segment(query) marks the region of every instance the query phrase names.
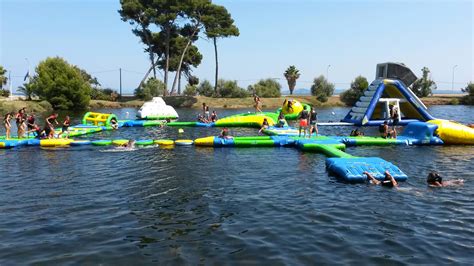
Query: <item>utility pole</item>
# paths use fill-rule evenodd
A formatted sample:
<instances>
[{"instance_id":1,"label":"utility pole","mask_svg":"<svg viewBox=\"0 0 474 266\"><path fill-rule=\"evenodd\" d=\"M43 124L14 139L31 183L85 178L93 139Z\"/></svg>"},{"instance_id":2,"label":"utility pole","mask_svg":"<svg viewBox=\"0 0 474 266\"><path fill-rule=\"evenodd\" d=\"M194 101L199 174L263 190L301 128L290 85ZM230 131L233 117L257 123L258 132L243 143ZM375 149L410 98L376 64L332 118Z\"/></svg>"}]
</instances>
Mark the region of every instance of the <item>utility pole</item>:
<instances>
[{"instance_id":1,"label":"utility pole","mask_svg":"<svg viewBox=\"0 0 474 266\"><path fill-rule=\"evenodd\" d=\"M452 90L454 93L454 82L455 72L455 68L459 65L454 65L452 69Z\"/></svg>"},{"instance_id":2,"label":"utility pole","mask_svg":"<svg viewBox=\"0 0 474 266\"><path fill-rule=\"evenodd\" d=\"M120 97L122 97L122 70L123 69L119 68L119 82L120 80L119 87Z\"/></svg>"},{"instance_id":3,"label":"utility pole","mask_svg":"<svg viewBox=\"0 0 474 266\"><path fill-rule=\"evenodd\" d=\"M329 69L331 66L332 65L328 65L327 68L326 75L327 73L326 78L329 82Z\"/></svg>"}]
</instances>

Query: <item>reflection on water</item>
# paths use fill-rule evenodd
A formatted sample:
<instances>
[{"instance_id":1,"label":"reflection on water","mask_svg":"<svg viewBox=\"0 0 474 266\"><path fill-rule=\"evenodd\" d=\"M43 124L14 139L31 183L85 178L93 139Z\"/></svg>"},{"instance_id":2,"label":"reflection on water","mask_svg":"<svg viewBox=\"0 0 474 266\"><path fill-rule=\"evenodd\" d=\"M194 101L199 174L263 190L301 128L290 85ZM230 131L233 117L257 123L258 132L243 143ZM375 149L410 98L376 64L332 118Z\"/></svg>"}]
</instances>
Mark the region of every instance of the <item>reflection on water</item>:
<instances>
[{"instance_id":1,"label":"reflection on water","mask_svg":"<svg viewBox=\"0 0 474 266\"><path fill-rule=\"evenodd\" d=\"M13 150L0 150L0 233L2 240L0 247L0 265L35 263L44 264L110 264L119 260L123 264L220 264L225 261L234 264L312 264L316 262L330 264L472 264L474 231L473 204L474 188L473 167L474 147L458 146L428 147L351 147L346 152L358 156L378 156L394 163L410 176L399 190L361 184L344 184L327 175L324 155L304 153L292 148L215 148L170 146L143 148L125 152L113 147L108 148L83 146L67 149L41 149L30 147ZM178 128L126 128L84 137L89 138L153 139L164 138L190 139L219 134L219 128L184 128L184 134L178 134ZM447 178L464 178L466 183L461 187L434 189L426 187L426 175L431 170L437 170ZM435 115L456 116L452 112L468 114L464 121L474 120L470 107L448 107L431 108ZM319 109L320 121L327 121L346 114L347 108ZM328 135L346 135L352 129L341 127L321 127L321 133ZM178 110L183 120L193 120L198 110ZM234 135L256 135L257 129L232 129ZM123 118L127 111L134 117L135 109L111 110ZM222 117L243 110L218 110Z\"/></svg>"}]
</instances>

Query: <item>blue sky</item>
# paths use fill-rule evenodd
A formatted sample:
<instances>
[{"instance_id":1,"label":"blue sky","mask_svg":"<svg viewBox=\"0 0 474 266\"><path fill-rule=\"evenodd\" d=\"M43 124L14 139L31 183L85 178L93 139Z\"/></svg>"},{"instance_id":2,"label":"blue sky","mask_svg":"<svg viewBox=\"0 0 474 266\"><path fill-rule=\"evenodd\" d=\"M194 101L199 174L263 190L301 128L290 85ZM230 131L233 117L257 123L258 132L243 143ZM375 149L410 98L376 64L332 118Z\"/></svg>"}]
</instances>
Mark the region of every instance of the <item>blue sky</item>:
<instances>
[{"instance_id":1,"label":"blue sky","mask_svg":"<svg viewBox=\"0 0 474 266\"><path fill-rule=\"evenodd\" d=\"M423 66L429 67L439 89L451 89L452 69L455 64L455 88L464 87L467 82L474 81L473 26L473 1L364 1L242 0L236 1L222 0L214 2L225 6L231 13L241 33L239 37L219 40L220 77L238 81L241 86L245 87L256 82L261 78L279 78L285 90L287 85L282 74L289 65L296 65L302 74L297 83L297 88L309 87L314 77L326 73L329 64L329 81L336 83L336 88L345 89L356 75L364 75L372 82L375 74L375 64L386 61L403 62L419 76ZM147 56L143 51L143 46L131 32L131 25L121 21L117 11L120 5L118 0L44 0L0 0L0 64L12 71L14 87L21 85L29 63L32 70L38 62L49 56L60 56L92 73L106 87L119 88L118 67L123 68L123 92L130 92L137 86L148 66ZM197 44L204 57L203 62L194 72L200 79L214 80L214 56L212 43L202 38Z\"/></svg>"}]
</instances>

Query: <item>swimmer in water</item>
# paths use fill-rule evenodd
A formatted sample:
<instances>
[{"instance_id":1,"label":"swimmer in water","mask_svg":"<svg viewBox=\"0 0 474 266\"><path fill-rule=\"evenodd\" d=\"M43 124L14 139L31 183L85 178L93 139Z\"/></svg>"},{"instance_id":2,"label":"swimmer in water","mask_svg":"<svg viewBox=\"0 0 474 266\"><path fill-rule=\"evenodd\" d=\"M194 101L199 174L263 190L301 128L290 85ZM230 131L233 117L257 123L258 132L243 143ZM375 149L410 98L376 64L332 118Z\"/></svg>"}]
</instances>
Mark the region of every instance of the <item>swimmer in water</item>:
<instances>
[{"instance_id":1,"label":"swimmer in water","mask_svg":"<svg viewBox=\"0 0 474 266\"><path fill-rule=\"evenodd\" d=\"M128 142L121 145L119 146L121 147L131 149L135 148L135 140L130 139Z\"/></svg>"},{"instance_id":2,"label":"swimmer in water","mask_svg":"<svg viewBox=\"0 0 474 266\"><path fill-rule=\"evenodd\" d=\"M368 172L366 171L362 174L365 174L366 175L369 182L370 183L375 185L379 185L390 187L398 187L398 184L393 176L388 171L385 171L385 177L383 181L379 181Z\"/></svg>"},{"instance_id":3,"label":"swimmer in water","mask_svg":"<svg viewBox=\"0 0 474 266\"><path fill-rule=\"evenodd\" d=\"M443 179L437 172L433 171L432 171L428 174L427 178L427 182L428 186L433 187L439 187L456 186L460 186L464 184L464 180L460 179L451 180L445 181L443 181Z\"/></svg>"}]
</instances>

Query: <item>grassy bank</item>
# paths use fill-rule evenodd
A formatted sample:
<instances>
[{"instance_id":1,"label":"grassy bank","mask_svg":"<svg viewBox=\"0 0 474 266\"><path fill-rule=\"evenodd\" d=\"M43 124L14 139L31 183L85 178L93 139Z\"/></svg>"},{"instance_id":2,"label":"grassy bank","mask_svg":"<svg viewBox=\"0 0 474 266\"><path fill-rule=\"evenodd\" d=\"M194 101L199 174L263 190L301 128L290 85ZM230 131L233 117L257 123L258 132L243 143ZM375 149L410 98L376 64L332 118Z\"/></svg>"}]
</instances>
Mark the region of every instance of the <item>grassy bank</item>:
<instances>
[{"instance_id":1,"label":"grassy bank","mask_svg":"<svg viewBox=\"0 0 474 266\"><path fill-rule=\"evenodd\" d=\"M212 108L226 108L230 109L247 108L253 108L253 97L243 98L214 98L199 96L169 96L164 98L165 102L170 105L177 108L201 108L204 102ZM339 96L331 96L328 101L324 103L319 102L312 96L287 96L289 97L267 98L262 98L263 109L276 109L280 107L285 99L292 99L311 104L318 107L331 107L346 106L340 100ZM9 100L5 98L0 98L0 113L4 114L8 112L16 112L21 108L26 107L28 111L39 113L52 112L52 107L47 101L37 101ZM103 108L138 108L143 105L144 101L133 99L128 99L125 101L120 101L116 102L99 100L91 100L89 106L89 110L95 110ZM463 95L447 95L440 94L421 99L427 105L458 105Z\"/></svg>"},{"instance_id":2,"label":"grassy bank","mask_svg":"<svg viewBox=\"0 0 474 266\"><path fill-rule=\"evenodd\" d=\"M202 107L202 102L214 108L227 108L231 109L242 108L253 108L253 98L250 97L246 98L214 98L199 96L194 97L186 96L172 96L163 98L166 103L175 107L200 108ZM275 98L263 98L262 100L263 108L267 109L269 108L280 108L284 100L290 98L304 103L308 103L318 107L340 107L345 105L340 99L338 95L329 98L327 102L323 103L316 100L316 98L312 96L291 96ZM427 105L458 105L463 95L435 95L428 97L422 98L422 101Z\"/></svg>"},{"instance_id":3,"label":"grassy bank","mask_svg":"<svg viewBox=\"0 0 474 266\"><path fill-rule=\"evenodd\" d=\"M0 100L0 112L2 115L7 113L10 112L18 112L21 108L26 107L27 111L30 112L40 113L51 112L53 109L51 105L46 101L34 101L12 100L8 100L4 98Z\"/></svg>"},{"instance_id":4,"label":"grassy bank","mask_svg":"<svg viewBox=\"0 0 474 266\"><path fill-rule=\"evenodd\" d=\"M215 98L200 96L190 97L192 96L172 96L163 98L166 103L174 107L201 108L203 103L205 103L213 108L227 108L231 109L244 108L253 108L254 103L252 97L242 98ZM290 98L302 102L311 104L315 106L325 106L329 107L334 106L344 106L344 104L340 101L338 96L331 97L325 104L318 101L312 96L292 96L290 97L266 98L262 98L262 104L264 109L281 107L284 100Z\"/></svg>"}]
</instances>

